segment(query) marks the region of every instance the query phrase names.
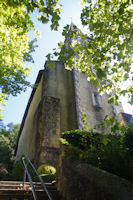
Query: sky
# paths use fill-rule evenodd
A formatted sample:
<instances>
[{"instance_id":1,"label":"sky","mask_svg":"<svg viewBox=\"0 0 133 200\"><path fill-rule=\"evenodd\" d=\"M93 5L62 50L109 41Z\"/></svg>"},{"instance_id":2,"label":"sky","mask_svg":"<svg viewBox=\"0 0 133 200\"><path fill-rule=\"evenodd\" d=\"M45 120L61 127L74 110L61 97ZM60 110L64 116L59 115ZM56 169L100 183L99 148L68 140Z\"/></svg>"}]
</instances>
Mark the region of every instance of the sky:
<instances>
[{"instance_id":1,"label":"sky","mask_svg":"<svg viewBox=\"0 0 133 200\"><path fill-rule=\"evenodd\" d=\"M62 32L63 28L66 24L70 24L72 22L78 27L82 30L83 29L80 22L80 15L82 8L80 5L80 1L78 0L61 0L62 8L62 10L60 24L58 31L51 31L50 26L50 24L42 24L36 20L34 15L32 15L36 29L40 30L41 32L41 38L37 41L38 47L33 54L34 64L32 64L33 68L28 79L33 85L35 81L38 74L39 70L44 69L44 65L46 60L46 56L48 53L52 53L52 49L56 48L59 42L65 40L62 36ZM32 90L31 88L28 88L26 92L23 92L16 97L9 97L8 101L5 103L8 104L4 107L4 111L3 114L4 118L3 120L5 124L7 124L11 122L15 123L13 124L21 123L26 107L29 98ZM123 99L123 103L124 111L128 113L133 114L133 106L131 107L128 103L127 105L126 100ZM32 39L32 32L29 34Z\"/></svg>"}]
</instances>

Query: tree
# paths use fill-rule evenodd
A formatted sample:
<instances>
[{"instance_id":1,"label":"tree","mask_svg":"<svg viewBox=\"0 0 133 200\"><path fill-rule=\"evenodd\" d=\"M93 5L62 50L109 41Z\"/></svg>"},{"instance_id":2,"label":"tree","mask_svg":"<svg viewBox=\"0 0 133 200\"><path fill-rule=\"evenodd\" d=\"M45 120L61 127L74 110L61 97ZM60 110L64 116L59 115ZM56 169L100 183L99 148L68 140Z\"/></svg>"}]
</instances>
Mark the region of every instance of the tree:
<instances>
[{"instance_id":1,"label":"tree","mask_svg":"<svg viewBox=\"0 0 133 200\"><path fill-rule=\"evenodd\" d=\"M0 121L2 125L1 124L0 131L0 155L1 159L0 163L6 167L9 172L12 168L14 159L14 152L17 136L20 126L19 124L14 125L13 123L7 124L9 125L3 125L5 124L1 121Z\"/></svg>"},{"instance_id":2,"label":"tree","mask_svg":"<svg viewBox=\"0 0 133 200\"><path fill-rule=\"evenodd\" d=\"M22 91L25 91L26 87L30 85L30 84L26 79L31 69L30 65L27 68L24 64L24 61L33 61L31 54L34 50L35 46L34 42L35 40L30 41L28 34L30 30L34 30L36 37L39 32L34 28L34 23L29 15L34 12L38 20L44 23L51 21L51 29L57 30L58 25L60 10L60 5L58 4L58 0L22 0L1 0L0 3L0 47L1 51L0 56L0 64L1 62L0 71L0 104L4 104L4 101L10 94L15 96Z\"/></svg>"},{"instance_id":3,"label":"tree","mask_svg":"<svg viewBox=\"0 0 133 200\"><path fill-rule=\"evenodd\" d=\"M69 25L66 26L63 31L63 35L67 38L73 38L69 51L65 47L63 42L58 45L63 50L60 52L55 51L55 55L59 55L59 58L64 61L68 68L71 69L75 66L87 76L89 81L90 81L96 86L98 86L100 93L105 92L109 93L115 90L115 94L108 101L117 103L119 96L128 94L130 103L133 103L133 87L130 83L127 87L121 88L121 84L126 81L132 81L132 77L131 64L133 60L132 56L133 52L132 44L133 42L133 29L132 20L133 13L132 4L132 0L80 0L81 4L85 4L84 5L81 15L81 19L82 25L88 28L89 34L83 34L75 27L71 33ZM31 84L25 80L31 70L30 66L26 67L23 61L33 61L31 54L35 49L35 42L29 40L28 33L30 30L34 30L35 34L38 35L38 31L35 28L30 14L34 12L38 20L44 23L51 21L51 29L57 30L61 8L57 0L0 0L0 48L1 46L0 61L1 65L0 70L0 103L4 105L4 100L11 94L16 95L22 91L25 91L26 87ZM82 44L76 40L77 34L82 40ZM77 58L73 55L77 54ZM66 50L68 55L66 57Z\"/></svg>"},{"instance_id":4,"label":"tree","mask_svg":"<svg viewBox=\"0 0 133 200\"><path fill-rule=\"evenodd\" d=\"M133 86L132 82L133 78L132 66L133 58L133 13L132 0L95 0L97 1L89 0L80 0L81 4L85 4L81 14L81 19L82 25L88 28L89 34L85 34L81 33L76 26L72 25L71 26L67 25L62 32L66 39L64 42L59 43L59 48L61 51L56 50L54 53L55 56L59 56L59 59L63 61L70 70L75 66L76 67L87 76L89 81L93 83L98 89L101 93L105 92L113 95L109 98L109 102L114 102L116 105L120 96L128 94L129 102L133 104ZM65 43L68 39L73 42L70 42L69 48ZM128 86L125 85L128 79ZM50 53L47 57L50 59ZM80 42L77 38L81 38ZM124 87L120 86L124 85Z\"/></svg>"}]
</instances>

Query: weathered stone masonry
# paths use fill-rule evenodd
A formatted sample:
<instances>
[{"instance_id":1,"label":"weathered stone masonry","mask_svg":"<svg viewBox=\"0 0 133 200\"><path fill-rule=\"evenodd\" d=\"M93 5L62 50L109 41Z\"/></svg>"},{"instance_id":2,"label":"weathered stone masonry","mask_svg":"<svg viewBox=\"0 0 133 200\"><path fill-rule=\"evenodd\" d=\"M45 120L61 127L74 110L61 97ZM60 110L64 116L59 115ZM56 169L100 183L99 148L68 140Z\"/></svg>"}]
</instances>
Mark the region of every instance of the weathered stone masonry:
<instances>
[{"instance_id":1,"label":"weathered stone masonry","mask_svg":"<svg viewBox=\"0 0 133 200\"><path fill-rule=\"evenodd\" d=\"M20 130L18 137L16 149L16 160L18 160L23 153L30 158L34 163L37 167L41 164L45 163L52 164L56 166L58 165L59 141L60 133L65 131L79 128L82 129L81 113L85 113L87 117L88 128L93 128L97 124L103 120L105 115L114 114L114 109L112 105L107 103L107 95L100 96L95 88L87 80L85 76L76 69L69 71L65 69L63 62L57 61L52 61L56 64L52 69L48 68L46 61L45 69L40 71L36 81L38 87L33 89L23 118Z\"/></svg>"},{"instance_id":2,"label":"weathered stone masonry","mask_svg":"<svg viewBox=\"0 0 133 200\"><path fill-rule=\"evenodd\" d=\"M65 70L64 66L62 62L55 61L55 67L52 69L47 68L47 62L45 65L45 70L41 71L41 75L38 76L41 78L37 78L36 84L38 84L37 89L33 89L32 93L25 112L18 137L18 140L16 148L16 160L18 160L23 153L30 158L34 163L37 167L42 164L47 163L52 165L57 166L59 150L59 141L60 133L69 130L78 128L77 123L75 97L73 79L73 74L69 71Z\"/></svg>"}]
</instances>

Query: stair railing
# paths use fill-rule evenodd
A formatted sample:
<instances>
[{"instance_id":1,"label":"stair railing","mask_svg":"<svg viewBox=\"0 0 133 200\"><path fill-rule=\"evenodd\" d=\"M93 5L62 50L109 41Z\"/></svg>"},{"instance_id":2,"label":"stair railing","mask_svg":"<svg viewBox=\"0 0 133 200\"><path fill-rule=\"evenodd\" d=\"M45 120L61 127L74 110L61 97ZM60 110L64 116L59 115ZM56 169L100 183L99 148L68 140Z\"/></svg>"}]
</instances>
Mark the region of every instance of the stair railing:
<instances>
[{"instance_id":1,"label":"stair railing","mask_svg":"<svg viewBox=\"0 0 133 200\"><path fill-rule=\"evenodd\" d=\"M23 189L25 184L26 179L26 175L27 175L32 189L32 193L34 198L34 200L38 200L35 189L33 183L32 179L29 172L26 164L24 159L25 159L23 156L22 161L25 168L24 176Z\"/></svg>"},{"instance_id":2,"label":"stair railing","mask_svg":"<svg viewBox=\"0 0 133 200\"><path fill-rule=\"evenodd\" d=\"M48 190L43 180L37 171L32 163L29 158L26 158L26 159L30 165L40 181L43 188L49 199L49 200L53 200L53 198L51 194ZM24 160L25 159L23 156L22 160L25 168L24 177L23 188L26 181L26 173L28 177L28 179L29 179L33 194L35 200L37 200L36 192L34 192L35 190L31 177L28 171L27 165L26 164Z\"/></svg>"}]
</instances>

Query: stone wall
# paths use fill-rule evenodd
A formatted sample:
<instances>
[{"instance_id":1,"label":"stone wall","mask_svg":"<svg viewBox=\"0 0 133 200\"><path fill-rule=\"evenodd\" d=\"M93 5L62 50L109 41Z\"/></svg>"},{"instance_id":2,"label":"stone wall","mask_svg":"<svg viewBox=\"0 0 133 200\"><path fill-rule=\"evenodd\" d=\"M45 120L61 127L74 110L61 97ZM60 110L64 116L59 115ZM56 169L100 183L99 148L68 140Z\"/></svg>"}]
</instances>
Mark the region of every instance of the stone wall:
<instances>
[{"instance_id":1,"label":"stone wall","mask_svg":"<svg viewBox=\"0 0 133 200\"><path fill-rule=\"evenodd\" d=\"M78 123L78 127L81 129L82 129L82 125L81 114L84 113L87 115L87 122L89 129L91 129L98 124L101 123L106 115L114 115L114 107L110 104L108 102L108 96L105 94L101 96L99 95L101 107L99 108L95 108L97 107L93 105L93 101L92 96L93 92L97 92L98 93L96 88L88 81L86 76L78 71L75 67L73 71L74 80L74 84L76 100L76 106Z\"/></svg>"},{"instance_id":2,"label":"stone wall","mask_svg":"<svg viewBox=\"0 0 133 200\"><path fill-rule=\"evenodd\" d=\"M34 97L31 102L30 107L27 114L23 128L23 129L19 138L18 146L17 150L16 159L17 161L23 153L24 154L32 159L34 158L36 149L35 147L36 137L36 122L37 124L35 117L36 110L37 110L42 98L42 91L43 75L42 77L34 95Z\"/></svg>"},{"instance_id":3,"label":"stone wall","mask_svg":"<svg viewBox=\"0 0 133 200\"><path fill-rule=\"evenodd\" d=\"M74 86L73 75L72 71L66 70L64 65L63 62L55 61L55 66L51 69L47 67L47 62L45 65L44 81L43 88L43 95L46 96L50 96L61 99L60 100L61 112L61 122L60 120L61 126L60 125L61 130L59 131L63 132L69 130L77 129L78 128L77 123L77 117L76 110L75 99Z\"/></svg>"},{"instance_id":4,"label":"stone wall","mask_svg":"<svg viewBox=\"0 0 133 200\"><path fill-rule=\"evenodd\" d=\"M103 120L104 116L108 114L113 114L113 110L112 105L107 103L107 95L103 95L100 100L101 102L101 108L97 108L92 104L94 103L92 97L93 90L96 90L87 80L85 76L77 70L69 71L65 69L63 62L57 61L53 61L54 66L52 69L47 66L48 62L46 62L44 70L41 70L41 74L38 76L37 80L38 87L32 91L22 122L17 142L18 145L16 149L16 160L18 160L23 153L36 163L36 165L44 163L53 161L55 165L57 159L55 156L55 161L52 155L54 151L56 155L58 155L59 147L59 134L65 131L74 130L78 128L82 129L81 113L86 113L88 121L88 126L90 129Z\"/></svg>"},{"instance_id":5,"label":"stone wall","mask_svg":"<svg viewBox=\"0 0 133 200\"><path fill-rule=\"evenodd\" d=\"M58 183L58 189L59 191L66 200L132 200L133 198L133 183L130 182L117 176L107 172L99 169L90 165L74 161L64 158L60 158L60 173Z\"/></svg>"},{"instance_id":6,"label":"stone wall","mask_svg":"<svg viewBox=\"0 0 133 200\"><path fill-rule=\"evenodd\" d=\"M52 97L43 97L38 106L33 116L33 121L31 132L30 131L31 137L29 138L22 138L25 136L23 136L24 132L22 135L23 137L19 139L21 140L19 141L23 143L22 149L18 148L18 153L20 152L20 154L24 154L30 158L36 167L38 167L43 164L48 164L52 165L56 167L58 166L59 144L60 132L60 100ZM31 152L32 148L34 151ZM27 126L27 131L28 131L28 127ZM18 154L16 155L19 156Z\"/></svg>"},{"instance_id":7,"label":"stone wall","mask_svg":"<svg viewBox=\"0 0 133 200\"><path fill-rule=\"evenodd\" d=\"M18 138L18 146L16 152L16 160L18 160L22 154L26 155L33 161L36 166L38 166L45 163L57 166L58 155L59 151L59 140L61 132L77 128L77 120L76 113L75 98L73 78L73 74L69 71L64 68L64 63L56 61L53 69L47 68L47 63L46 61L45 69L42 73L41 79L38 83L38 86L32 96L32 99L30 96L30 103L27 108L23 120L23 125L21 129L20 134Z\"/></svg>"},{"instance_id":8,"label":"stone wall","mask_svg":"<svg viewBox=\"0 0 133 200\"><path fill-rule=\"evenodd\" d=\"M56 98L52 97L43 97L42 103L41 104L40 109L37 110L38 114L36 115L38 119L35 119L38 121L36 131L36 142L35 146L36 150L35 159L35 165L38 166L42 164L48 164L52 165L56 167L58 166L59 144L60 132L60 100Z\"/></svg>"}]
</instances>

